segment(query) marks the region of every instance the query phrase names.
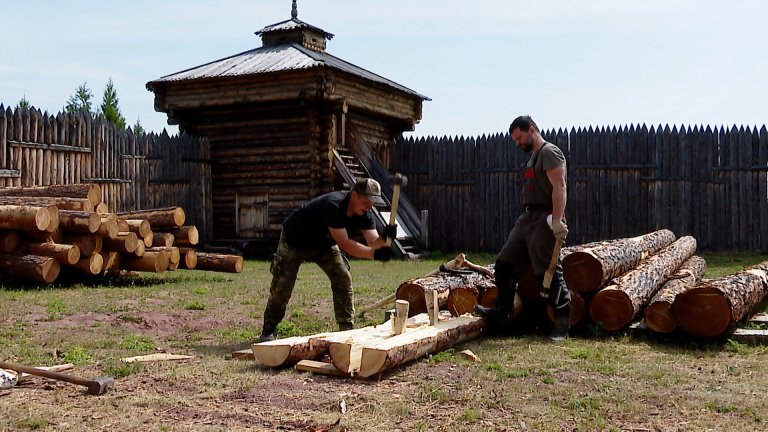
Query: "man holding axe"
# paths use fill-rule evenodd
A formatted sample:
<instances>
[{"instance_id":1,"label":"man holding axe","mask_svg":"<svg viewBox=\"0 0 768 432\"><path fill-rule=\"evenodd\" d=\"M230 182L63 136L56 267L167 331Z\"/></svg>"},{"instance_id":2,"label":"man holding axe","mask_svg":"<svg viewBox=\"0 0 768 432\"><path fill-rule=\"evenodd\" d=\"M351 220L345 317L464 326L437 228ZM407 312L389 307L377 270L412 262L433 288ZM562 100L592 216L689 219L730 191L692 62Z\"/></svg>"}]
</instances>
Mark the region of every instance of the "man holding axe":
<instances>
[{"instance_id":1,"label":"man holding axe","mask_svg":"<svg viewBox=\"0 0 768 432\"><path fill-rule=\"evenodd\" d=\"M259 342L275 340L277 326L284 318L287 305L293 290L300 265L307 261L314 262L329 276L333 297L335 317L340 330L353 329L354 321L353 290L349 263L343 252L354 257L377 260L385 262L390 260L393 252L388 241L396 235L397 227L393 224L386 226L382 235L377 232L371 210L374 204L382 204L380 183L373 179L361 179L356 182L350 191L331 192L315 198L290 214L284 223L277 250L269 269L273 276L268 301L264 315L264 322ZM350 239L350 233L357 230L361 232L366 245Z\"/></svg>"},{"instance_id":2,"label":"man holding axe","mask_svg":"<svg viewBox=\"0 0 768 432\"><path fill-rule=\"evenodd\" d=\"M497 304L493 307L474 306L476 314L498 321L505 320L513 304L517 283L530 266L534 271L542 288L541 292L555 312L555 324L549 338L555 342L567 338L570 327L570 294L564 282L559 256L560 248L569 232L564 218L566 203L566 162L562 151L556 146L544 140L535 122L528 116L522 116L515 119L510 126L510 135L518 148L531 155L524 171L522 196L523 212L516 222L495 262L495 278L498 291Z\"/></svg>"}]
</instances>

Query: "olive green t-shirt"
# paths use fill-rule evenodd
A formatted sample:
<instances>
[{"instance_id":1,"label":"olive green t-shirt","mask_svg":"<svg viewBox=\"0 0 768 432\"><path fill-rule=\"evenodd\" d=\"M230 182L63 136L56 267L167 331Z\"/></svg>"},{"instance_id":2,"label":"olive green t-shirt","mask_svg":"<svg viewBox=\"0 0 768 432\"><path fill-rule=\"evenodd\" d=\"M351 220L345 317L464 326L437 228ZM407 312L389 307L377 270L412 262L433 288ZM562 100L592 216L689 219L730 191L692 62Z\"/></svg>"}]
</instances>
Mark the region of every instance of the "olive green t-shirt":
<instances>
[{"instance_id":1,"label":"olive green t-shirt","mask_svg":"<svg viewBox=\"0 0 768 432\"><path fill-rule=\"evenodd\" d=\"M526 165L523 177L524 177L522 194L522 199L523 205L552 206L552 193L553 187L546 174L546 170L566 166L566 161L563 153L556 145L545 142L538 152L532 155Z\"/></svg>"}]
</instances>

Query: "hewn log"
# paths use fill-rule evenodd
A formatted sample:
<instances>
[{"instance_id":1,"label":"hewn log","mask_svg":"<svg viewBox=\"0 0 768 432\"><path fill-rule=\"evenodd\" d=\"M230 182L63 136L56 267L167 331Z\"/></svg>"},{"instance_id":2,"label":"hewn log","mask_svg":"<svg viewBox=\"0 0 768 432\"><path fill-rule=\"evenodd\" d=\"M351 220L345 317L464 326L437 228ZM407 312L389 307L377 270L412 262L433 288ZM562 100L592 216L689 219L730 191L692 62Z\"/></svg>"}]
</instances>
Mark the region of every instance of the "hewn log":
<instances>
[{"instance_id":1,"label":"hewn log","mask_svg":"<svg viewBox=\"0 0 768 432\"><path fill-rule=\"evenodd\" d=\"M484 275L476 272L456 273L440 272L435 274L406 281L399 286L396 293L396 299L408 301L410 306L409 311L410 316L427 312L425 297L425 290L434 290L437 297L440 309L445 309L447 305L447 299L451 289L466 286L480 281L484 279Z\"/></svg>"},{"instance_id":2,"label":"hewn log","mask_svg":"<svg viewBox=\"0 0 768 432\"><path fill-rule=\"evenodd\" d=\"M184 225L185 217L185 211L180 207L168 207L166 208L161 208L119 213L117 215L124 219L146 219L150 224L153 230L178 228Z\"/></svg>"},{"instance_id":3,"label":"hewn log","mask_svg":"<svg viewBox=\"0 0 768 432\"><path fill-rule=\"evenodd\" d=\"M68 244L60 244L49 242L43 243L24 243L23 248L24 252L28 254L51 257L57 260L60 264L73 265L77 263L80 258L80 251L77 246Z\"/></svg>"},{"instance_id":4,"label":"hewn log","mask_svg":"<svg viewBox=\"0 0 768 432\"><path fill-rule=\"evenodd\" d=\"M137 271L161 273L167 270L169 265L169 253L166 251L151 251L145 253L143 257L127 256L121 256L120 269Z\"/></svg>"},{"instance_id":5,"label":"hewn log","mask_svg":"<svg viewBox=\"0 0 768 432\"><path fill-rule=\"evenodd\" d=\"M460 316L440 322L434 326L427 326L395 336L372 346L365 346L362 350L360 369L357 376L364 378L372 377L392 368L431 353L438 352L457 344L477 337L482 333L484 321L481 317Z\"/></svg>"},{"instance_id":6,"label":"hewn log","mask_svg":"<svg viewBox=\"0 0 768 432\"><path fill-rule=\"evenodd\" d=\"M594 292L607 284L612 279L625 273L634 268L644 259L674 242L675 236L671 231L666 229L636 237L616 240L604 245L600 245L574 252L565 257L562 263L565 280L569 289L581 292Z\"/></svg>"},{"instance_id":7,"label":"hewn log","mask_svg":"<svg viewBox=\"0 0 768 432\"><path fill-rule=\"evenodd\" d=\"M479 304L482 294L490 288L496 288L494 281L485 278L469 284L451 289L447 298L446 309L454 316L459 316L468 313L473 313L475 305Z\"/></svg>"},{"instance_id":8,"label":"hewn log","mask_svg":"<svg viewBox=\"0 0 768 432\"><path fill-rule=\"evenodd\" d=\"M142 239L148 235L152 234L152 230L151 225L147 220L143 219L125 219L125 221L128 225L130 231L135 233L138 237L142 238Z\"/></svg>"},{"instance_id":9,"label":"hewn log","mask_svg":"<svg viewBox=\"0 0 768 432\"><path fill-rule=\"evenodd\" d=\"M123 232L125 233L120 233L114 238L105 238L103 241L103 247L105 250L118 252L122 254L133 254L136 249L136 247L138 240L135 233L129 232Z\"/></svg>"},{"instance_id":10,"label":"hewn log","mask_svg":"<svg viewBox=\"0 0 768 432\"><path fill-rule=\"evenodd\" d=\"M14 205L0 205L0 229L10 229L36 231L47 231L51 222L51 213L49 207L22 206Z\"/></svg>"},{"instance_id":11,"label":"hewn log","mask_svg":"<svg viewBox=\"0 0 768 432\"><path fill-rule=\"evenodd\" d=\"M590 301L589 306L590 317L594 322L600 323L606 331L617 331L629 325L635 317L639 315L641 311L667 279L672 274L681 266L683 262L693 255L696 249L696 239L690 236L685 236L640 263L635 269L628 272L597 293Z\"/></svg>"},{"instance_id":12,"label":"hewn log","mask_svg":"<svg viewBox=\"0 0 768 432\"><path fill-rule=\"evenodd\" d=\"M197 252L197 257L196 270L207 270L221 272L239 273L242 272L244 261L242 256L236 255Z\"/></svg>"},{"instance_id":13,"label":"hewn log","mask_svg":"<svg viewBox=\"0 0 768 432\"><path fill-rule=\"evenodd\" d=\"M176 245L194 245L198 244L199 240L199 233L196 226L191 225L189 226L184 226L174 229L165 229L161 231L169 233L173 236L174 241L172 242Z\"/></svg>"},{"instance_id":14,"label":"hewn log","mask_svg":"<svg viewBox=\"0 0 768 432\"><path fill-rule=\"evenodd\" d=\"M31 280L47 284L52 283L57 277L60 270L60 263L53 258L34 255L6 254L0 254L0 274L23 280Z\"/></svg>"},{"instance_id":15,"label":"hewn log","mask_svg":"<svg viewBox=\"0 0 768 432\"><path fill-rule=\"evenodd\" d=\"M197 265L197 253L194 249L190 248L179 248L182 258L180 261L180 267L186 269L195 269Z\"/></svg>"},{"instance_id":16,"label":"hewn log","mask_svg":"<svg viewBox=\"0 0 768 432\"><path fill-rule=\"evenodd\" d=\"M0 232L0 253L5 253L12 252L18 245L20 241L20 235L15 231L10 230L6 231L4 230Z\"/></svg>"},{"instance_id":17,"label":"hewn log","mask_svg":"<svg viewBox=\"0 0 768 432\"><path fill-rule=\"evenodd\" d=\"M313 360L321 357L327 354L328 350L328 343L317 343L313 340L320 339L326 334L317 334L309 336L301 336L278 339L272 341L253 344L252 349L256 363L262 366L267 367L276 368L290 365L302 360ZM354 332L357 330L351 330L347 332Z\"/></svg>"},{"instance_id":18,"label":"hewn log","mask_svg":"<svg viewBox=\"0 0 768 432\"><path fill-rule=\"evenodd\" d=\"M677 295L693 288L701 279L706 272L707 264L705 260L698 256L693 256L682 264L678 270L659 290L649 303L645 310L644 317L647 327L656 332L663 333L669 333L675 330L679 324L677 318L671 311L671 307Z\"/></svg>"},{"instance_id":19,"label":"hewn log","mask_svg":"<svg viewBox=\"0 0 768 432\"><path fill-rule=\"evenodd\" d=\"M18 196L41 197L58 197L81 198L88 199L95 207L101 200L101 191L99 186L95 184L61 184L57 185L4 188L0 189L0 196Z\"/></svg>"},{"instance_id":20,"label":"hewn log","mask_svg":"<svg viewBox=\"0 0 768 432\"><path fill-rule=\"evenodd\" d=\"M63 244L70 244L78 246L80 250L81 256L90 256L101 251L103 243L103 238L92 234L65 234L61 242Z\"/></svg>"},{"instance_id":21,"label":"hewn log","mask_svg":"<svg viewBox=\"0 0 768 432\"><path fill-rule=\"evenodd\" d=\"M678 320L680 328L690 335L709 339L724 337L733 332L736 326L736 322L744 318L748 312L763 301L768 294L768 260L735 274L707 280L702 280L694 288L677 295L671 307L672 312Z\"/></svg>"},{"instance_id":22,"label":"hewn log","mask_svg":"<svg viewBox=\"0 0 768 432\"><path fill-rule=\"evenodd\" d=\"M78 262L71 267L76 269L89 275L96 275L100 274L103 270L104 262L102 255L98 253L95 253L89 256L81 258Z\"/></svg>"},{"instance_id":23,"label":"hewn log","mask_svg":"<svg viewBox=\"0 0 768 432\"><path fill-rule=\"evenodd\" d=\"M90 212L66 210L60 210L59 215L60 225L64 231L75 232L91 234L96 233L99 229L101 225L101 218L96 212Z\"/></svg>"},{"instance_id":24,"label":"hewn log","mask_svg":"<svg viewBox=\"0 0 768 432\"><path fill-rule=\"evenodd\" d=\"M61 210L84 211L94 211L94 205L88 199L84 198L56 197L40 197L18 196L12 197L0 196L0 205L22 205L44 207L53 205Z\"/></svg>"}]
</instances>

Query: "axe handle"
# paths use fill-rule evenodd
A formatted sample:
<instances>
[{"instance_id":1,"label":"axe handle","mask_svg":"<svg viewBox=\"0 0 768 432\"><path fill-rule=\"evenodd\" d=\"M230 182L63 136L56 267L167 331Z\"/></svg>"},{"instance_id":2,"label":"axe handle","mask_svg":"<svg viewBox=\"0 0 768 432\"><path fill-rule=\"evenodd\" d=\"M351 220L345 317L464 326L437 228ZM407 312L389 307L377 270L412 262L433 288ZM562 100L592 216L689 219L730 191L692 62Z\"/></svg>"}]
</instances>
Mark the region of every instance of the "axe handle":
<instances>
[{"instance_id":1,"label":"axe handle","mask_svg":"<svg viewBox=\"0 0 768 432\"><path fill-rule=\"evenodd\" d=\"M548 267L545 273L543 283L543 287L546 291L550 289L553 276L560 254L562 243L559 239L556 239L555 245L551 259Z\"/></svg>"},{"instance_id":2,"label":"axe handle","mask_svg":"<svg viewBox=\"0 0 768 432\"><path fill-rule=\"evenodd\" d=\"M400 185L394 185L393 192L393 196L390 213L389 224L392 225L396 223L396 218L399 198L400 192ZM392 238L387 238L386 242L387 246L391 246L392 242Z\"/></svg>"}]
</instances>

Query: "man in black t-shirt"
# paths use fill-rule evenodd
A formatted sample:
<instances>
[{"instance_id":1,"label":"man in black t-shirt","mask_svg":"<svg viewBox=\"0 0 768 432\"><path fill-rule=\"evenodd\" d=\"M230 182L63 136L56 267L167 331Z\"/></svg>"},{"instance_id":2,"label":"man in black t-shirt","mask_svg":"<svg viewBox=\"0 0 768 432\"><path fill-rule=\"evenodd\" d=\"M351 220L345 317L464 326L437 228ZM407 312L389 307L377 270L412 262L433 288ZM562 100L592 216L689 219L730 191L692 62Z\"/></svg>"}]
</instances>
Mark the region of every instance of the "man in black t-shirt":
<instances>
[{"instance_id":1,"label":"man in black t-shirt","mask_svg":"<svg viewBox=\"0 0 768 432\"><path fill-rule=\"evenodd\" d=\"M293 290L300 265L306 261L316 262L330 278L334 305L335 317L340 330L353 329L354 308L352 284L348 261L342 252L353 257L389 261L393 250L385 243L388 237L395 238L397 230L396 225L387 225L382 236L377 232L371 210L374 204L383 204L379 182L372 179L363 179L356 182L351 191L340 191L327 193L312 200L290 214L284 222L280 240L270 268L273 278L271 283L269 299L265 311L262 332L259 342L275 340L277 326L282 320ZM349 233L359 230L368 245L349 239Z\"/></svg>"}]
</instances>

